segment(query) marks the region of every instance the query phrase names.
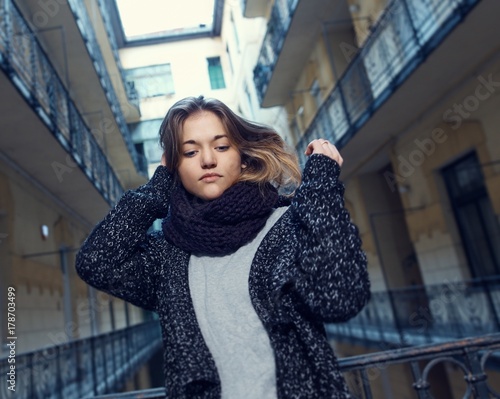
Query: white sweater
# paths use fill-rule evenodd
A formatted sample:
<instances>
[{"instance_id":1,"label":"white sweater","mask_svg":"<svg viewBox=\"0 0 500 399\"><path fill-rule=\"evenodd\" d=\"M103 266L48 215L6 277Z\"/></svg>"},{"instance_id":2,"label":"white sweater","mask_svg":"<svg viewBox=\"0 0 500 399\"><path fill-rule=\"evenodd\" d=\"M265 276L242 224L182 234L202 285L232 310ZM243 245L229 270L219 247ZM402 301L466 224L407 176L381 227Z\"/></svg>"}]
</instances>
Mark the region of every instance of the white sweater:
<instances>
[{"instance_id":1,"label":"white sweater","mask_svg":"<svg viewBox=\"0 0 500 399\"><path fill-rule=\"evenodd\" d=\"M250 299L248 280L251 265L257 249L267 233L287 209L287 207L280 207L272 213L263 228L253 240L232 254L221 257L201 256L191 255L189 266L189 285L196 316L204 339L215 361L221 382L222 399L277 399L276 386L275 359L268 335L254 309Z\"/></svg>"}]
</instances>

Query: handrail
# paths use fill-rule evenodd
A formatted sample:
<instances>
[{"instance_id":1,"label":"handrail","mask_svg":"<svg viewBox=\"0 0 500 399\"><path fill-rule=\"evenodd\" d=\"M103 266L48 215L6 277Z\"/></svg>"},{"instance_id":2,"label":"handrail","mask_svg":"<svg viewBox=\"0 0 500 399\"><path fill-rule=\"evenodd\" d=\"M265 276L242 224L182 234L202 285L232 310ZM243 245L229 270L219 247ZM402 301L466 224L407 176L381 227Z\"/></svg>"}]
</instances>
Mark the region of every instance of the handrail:
<instances>
[{"instance_id":1,"label":"handrail","mask_svg":"<svg viewBox=\"0 0 500 399\"><path fill-rule=\"evenodd\" d=\"M413 384L407 388L415 390L419 399L431 399L433 385L430 377L434 367L442 363L450 363L461 371L466 384L466 390L464 398L487 398L500 396L488 385L488 362L494 358L494 352L500 351L500 333L471 338L443 344L425 345L417 347L392 349L380 352L339 359L339 366L355 398L373 398L373 388L387 368L404 367L410 368L413 379ZM166 393L164 387L146 390L99 396L93 399L136 399L143 398L156 399L165 398Z\"/></svg>"},{"instance_id":2,"label":"handrail","mask_svg":"<svg viewBox=\"0 0 500 399\"><path fill-rule=\"evenodd\" d=\"M72 156L73 160L81 169L109 204L113 205L123 193L123 189L117 177L91 131L82 117L59 76L30 27L12 0L0 0L0 67L6 74L21 94L66 151ZM53 164L56 177L62 182L62 177L59 169L61 165Z\"/></svg>"},{"instance_id":3,"label":"handrail","mask_svg":"<svg viewBox=\"0 0 500 399\"><path fill-rule=\"evenodd\" d=\"M339 360L340 367L348 381L355 397L361 397L372 398L372 385L389 366L402 365L410 368L413 378L412 388L417 392L418 399L433 399L432 392L431 373L434 367L443 363L449 363L462 372L466 387L463 398L483 398L498 397L498 394L488 385L488 362L493 359L493 353L500 351L500 333L486 335L440 344L424 345L416 347L391 349L381 352L341 359Z\"/></svg>"},{"instance_id":4,"label":"handrail","mask_svg":"<svg viewBox=\"0 0 500 399\"><path fill-rule=\"evenodd\" d=\"M86 397L119 391L127 380L161 347L161 333L158 321L151 321L142 324L96 336L72 341L26 353L15 355L16 397L20 399L36 399L57 398L68 399ZM2 357L0 361L0 373L5 376L11 367L6 357Z\"/></svg>"}]
</instances>

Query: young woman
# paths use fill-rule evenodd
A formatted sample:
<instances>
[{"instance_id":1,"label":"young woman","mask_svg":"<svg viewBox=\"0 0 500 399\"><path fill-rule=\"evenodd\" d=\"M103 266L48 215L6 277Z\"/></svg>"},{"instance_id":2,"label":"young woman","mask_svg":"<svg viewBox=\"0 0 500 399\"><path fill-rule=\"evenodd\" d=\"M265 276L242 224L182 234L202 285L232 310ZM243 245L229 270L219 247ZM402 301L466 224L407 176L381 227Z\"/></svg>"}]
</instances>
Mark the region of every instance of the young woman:
<instances>
[{"instance_id":1,"label":"young woman","mask_svg":"<svg viewBox=\"0 0 500 399\"><path fill-rule=\"evenodd\" d=\"M159 131L164 154L162 164L148 183L124 194L118 203L88 237L78 254L76 266L80 277L93 286L138 306L158 313L162 329L167 397L172 398L282 399L295 398L351 398L325 334L323 323L345 321L357 314L369 299L369 283L365 258L358 233L343 205L343 186L338 179L343 160L335 147L324 139L312 141L305 151L309 158L305 166L302 184L296 157L286 150L284 142L273 129L243 120L218 100L192 97L178 101L168 112ZM277 187L301 183L292 196L279 196ZM162 231L147 233L154 220L163 218Z\"/></svg>"}]
</instances>

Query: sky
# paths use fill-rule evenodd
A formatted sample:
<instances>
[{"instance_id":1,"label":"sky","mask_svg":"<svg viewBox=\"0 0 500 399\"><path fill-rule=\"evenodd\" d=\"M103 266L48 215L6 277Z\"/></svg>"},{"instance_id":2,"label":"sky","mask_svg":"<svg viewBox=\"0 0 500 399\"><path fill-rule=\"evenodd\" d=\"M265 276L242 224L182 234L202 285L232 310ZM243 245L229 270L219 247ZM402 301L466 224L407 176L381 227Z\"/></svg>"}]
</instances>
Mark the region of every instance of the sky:
<instances>
[{"instance_id":1,"label":"sky","mask_svg":"<svg viewBox=\"0 0 500 399\"><path fill-rule=\"evenodd\" d=\"M130 38L147 34L175 30L185 28L197 27L201 24L205 24L211 26L213 18L214 0L116 0L126 36Z\"/></svg>"}]
</instances>

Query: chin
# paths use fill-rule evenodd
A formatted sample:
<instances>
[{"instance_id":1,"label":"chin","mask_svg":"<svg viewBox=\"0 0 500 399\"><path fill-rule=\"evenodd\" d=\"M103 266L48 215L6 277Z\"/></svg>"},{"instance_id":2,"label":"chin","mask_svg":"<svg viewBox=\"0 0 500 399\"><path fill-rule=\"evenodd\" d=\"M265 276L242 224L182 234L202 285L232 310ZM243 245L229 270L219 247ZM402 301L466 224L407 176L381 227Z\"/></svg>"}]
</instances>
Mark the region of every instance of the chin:
<instances>
[{"instance_id":1,"label":"chin","mask_svg":"<svg viewBox=\"0 0 500 399\"><path fill-rule=\"evenodd\" d=\"M205 192L200 193L197 196L203 200L208 201L213 200L218 198L222 195L223 191L219 191L218 189L217 191L213 190L215 191Z\"/></svg>"}]
</instances>

